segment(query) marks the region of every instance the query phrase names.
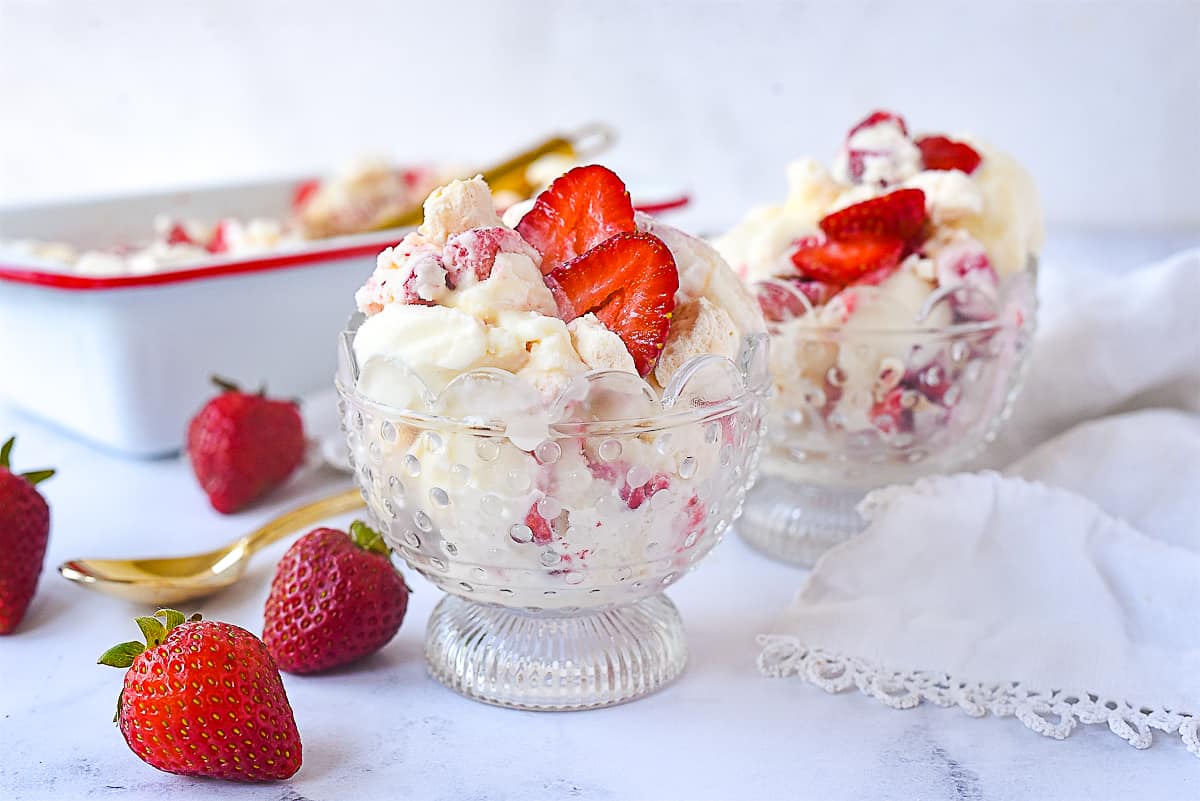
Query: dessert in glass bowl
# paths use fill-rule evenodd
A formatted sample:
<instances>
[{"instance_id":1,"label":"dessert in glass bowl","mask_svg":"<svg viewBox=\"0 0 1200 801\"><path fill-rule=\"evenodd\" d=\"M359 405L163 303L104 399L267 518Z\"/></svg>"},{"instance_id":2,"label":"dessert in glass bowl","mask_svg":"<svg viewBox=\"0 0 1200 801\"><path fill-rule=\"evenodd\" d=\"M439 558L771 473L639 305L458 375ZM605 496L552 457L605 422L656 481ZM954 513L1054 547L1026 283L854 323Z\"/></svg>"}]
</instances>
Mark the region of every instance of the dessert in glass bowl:
<instances>
[{"instance_id":1,"label":"dessert in glass bowl","mask_svg":"<svg viewBox=\"0 0 1200 801\"><path fill-rule=\"evenodd\" d=\"M757 208L714 244L756 293L771 333L771 368L775 390L761 479L748 500L738 531L753 545L777 558L809 566L822 551L862 528L855 506L868 489L958 467L994 437L1018 389L1035 321L1035 278L1044 233L1036 191L1030 176L1010 157L972 136L912 135L903 117L879 110L852 127L830 171L810 158L788 167L789 195L782 205Z\"/></svg>"},{"instance_id":2,"label":"dessert in glass bowl","mask_svg":"<svg viewBox=\"0 0 1200 801\"><path fill-rule=\"evenodd\" d=\"M594 165L568 171L532 202L499 217L483 180L455 181L429 195L421 228L379 255L378 267L355 296L359 312L341 338L338 400L352 463L374 520L399 556L446 592L427 629L426 658L433 676L468 697L505 706L534 709L579 709L619 703L653 691L678 676L688 653L678 612L662 592L707 554L738 514L756 468L769 384L764 323L752 295L710 245L634 211L622 182L607 168Z\"/></svg>"}]
</instances>

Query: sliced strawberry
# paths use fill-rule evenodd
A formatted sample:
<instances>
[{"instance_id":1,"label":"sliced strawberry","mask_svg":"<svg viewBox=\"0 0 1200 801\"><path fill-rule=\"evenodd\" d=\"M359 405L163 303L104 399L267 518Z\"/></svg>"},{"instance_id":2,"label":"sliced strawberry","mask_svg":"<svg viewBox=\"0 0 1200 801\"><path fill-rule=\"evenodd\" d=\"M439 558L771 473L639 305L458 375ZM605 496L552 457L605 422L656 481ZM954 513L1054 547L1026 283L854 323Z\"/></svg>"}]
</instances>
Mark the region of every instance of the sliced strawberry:
<instances>
[{"instance_id":1,"label":"sliced strawberry","mask_svg":"<svg viewBox=\"0 0 1200 801\"><path fill-rule=\"evenodd\" d=\"M532 541L537 544L549 544L553 539L553 531L550 522L545 519L537 510L536 502L529 510L524 521L526 526L530 528L532 532Z\"/></svg>"},{"instance_id":2,"label":"sliced strawberry","mask_svg":"<svg viewBox=\"0 0 1200 801\"><path fill-rule=\"evenodd\" d=\"M320 181L316 179L311 179L302 182L297 185L293 191L291 205L293 212L298 212L320 188Z\"/></svg>"},{"instance_id":3,"label":"sliced strawberry","mask_svg":"<svg viewBox=\"0 0 1200 801\"><path fill-rule=\"evenodd\" d=\"M968 144L939 135L922 137L915 141L921 152L925 168L929 170L959 170L969 175L977 169L982 161L981 155Z\"/></svg>"},{"instance_id":4,"label":"sliced strawberry","mask_svg":"<svg viewBox=\"0 0 1200 801\"><path fill-rule=\"evenodd\" d=\"M644 485L637 487L630 487L627 482L620 492L620 497L625 500L629 508L636 510L656 493L666 489L670 486L670 479L666 474L658 473L651 477Z\"/></svg>"},{"instance_id":5,"label":"sliced strawberry","mask_svg":"<svg viewBox=\"0 0 1200 801\"><path fill-rule=\"evenodd\" d=\"M862 276L882 270L894 269L900 262L906 246L905 240L896 238L860 236L846 241L829 240L821 243L812 239L802 240L791 257L793 263L803 277L811 280L840 285L846 285L854 282Z\"/></svg>"},{"instance_id":6,"label":"sliced strawberry","mask_svg":"<svg viewBox=\"0 0 1200 801\"><path fill-rule=\"evenodd\" d=\"M629 351L641 376L646 376L657 362L668 335L678 284L678 273L672 253L662 240L650 234L621 232L572 261L555 269L546 276L546 282L555 296L560 316L567 323L591 311L610 330L618 334Z\"/></svg>"},{"instance_id":7,"label":"sliced strawberry","mask_svg":"<svg viewBox=\"0 0 1200 801\"><path fill-rule=\"evenodd\" d=\"M911 188L898 190L857 203L832 213L820 220L819 226L830 239L842 241L866 235L881 238L898 239L906 242L916 239L921 233L927 219L924 191Z\"/></svg>"},{"instance_id":8,"label":"sliced strawberry","mask_svg":"<svg viewBox=\"0 0 1200 801\"><path fill-rule=\"evenodd\" d=\"M913 428L913 414L911 409L905 408L901 401L903 394L906 390L899 385L889 390L882 400L873 405L870 414L870 419L877 429L886 436L902 432L910 432Z\"/></svg>"},{"instance_id":9,"label":"sliced strawberry","mask_svg":"<svg viewBox=\"0 0 1200 801\"><path fill-rule=\"evenodd\" d=\"M537 197L533 206L515 226L520 235L542 255L542 272L546 274L587 252L615 234L635 231L634 212L629 194L620 178L610 170L597 164L572 169L557 179Z\"/></svg>"},{"instance_id":10,"label":"sliced strawberry","mask_svg":"<svg viewBox=\"0 0 1200 801\"><path fill-rule=\"evenodd\" d=\"M165 239L169 245L194 244L194 242L181 223L174 223L170 228Z\"/></svg>"},{"instance_id":11,"label":"sliced strawberry","mask_svg":"<svg viewBox=\"0 0 1200 801\"><path fill-rule=\"evenodd\" d=\"M908 129L905 121L903 117L897 114L884 110L878 110L873 112L861 121L851 128L847 135L847 141L851 138L859 131L864 129L871 128L886 122L892 122L896 123L904 135L908 137Z\"/></svg>"},{"instance_id":12,"label":"sliced strawberry","mask_svg":"<svg viewBox=\"0 0 1200 801\"><path fill-rule=\"evenodd\" d=\"M222 220L216 225L212 236L206 248L210 253L218 254L228 251L229 245L226 238L227 230L226 221Z\"/></svg>"}]
</instances>

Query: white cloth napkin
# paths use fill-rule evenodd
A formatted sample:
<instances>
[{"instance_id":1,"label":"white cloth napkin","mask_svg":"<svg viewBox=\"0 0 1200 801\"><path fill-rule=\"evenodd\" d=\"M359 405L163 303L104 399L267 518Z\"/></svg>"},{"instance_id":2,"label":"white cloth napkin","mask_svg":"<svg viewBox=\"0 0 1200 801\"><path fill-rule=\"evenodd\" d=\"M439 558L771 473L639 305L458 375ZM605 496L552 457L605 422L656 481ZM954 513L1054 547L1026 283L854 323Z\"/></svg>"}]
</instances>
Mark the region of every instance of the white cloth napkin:
<instances>
[{"instance_id":1,"label":"white cloth napkin","mask_svg":"<svg viewBox=\"0 0 1200 801\"><path fill-rule=\"evenodd\" d=\"M760 666L767 675L799 677L832 692L853 688L900 709L926 702L959 707L973 715L1015 716L1038 733L1064 739L1078 723L1103 723L1137 748L1149 747L1153 729L1179 734L1188 750L1200 757L1200 316L1200 256L1199 249L1085 290L1048 297L1024 392L1005 431L980 463L1006 469L944 476L872 492L860 507L869 524L861 535L828 552L813 568L792 607L764 638Z\"/></svg>"}]
</instances>

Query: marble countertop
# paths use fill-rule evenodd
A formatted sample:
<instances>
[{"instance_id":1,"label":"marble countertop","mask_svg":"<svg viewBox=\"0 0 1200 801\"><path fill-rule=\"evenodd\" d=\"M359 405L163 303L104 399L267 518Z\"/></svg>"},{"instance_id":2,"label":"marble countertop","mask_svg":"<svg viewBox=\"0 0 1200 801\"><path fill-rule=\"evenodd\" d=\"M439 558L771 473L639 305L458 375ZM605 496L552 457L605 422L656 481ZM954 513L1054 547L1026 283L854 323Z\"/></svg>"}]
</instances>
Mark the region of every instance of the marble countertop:
<instances>
[{"instance_id":1,"label":"marble countertop","mask_svg":"<svg viewBox=\"0 0 1200 801\"><path fill-rule=\"evenodd\" d=\"M381 652L349 669L318 677L284 676L304 744L304 768L288 782L253 787L177 777L153 770L131 754L111 719L122 674L94 663L106 647L138 635L131 618L147 610L67 584L53 571L58 562L81 556L165 555L200 551L241 535L280 510L315 497L347 480L330 472L307 472L263 505L240 515L225 518L211 511L182 460L138 462L107 455L15 411L0 407L0 435L18 433L20 465L58 467L61 473L42 487L52 507L52 534L40 591L18 633L0 640L0 799L183 799L199 795L288 801L338 799L713 799L740 798L1100 799L1200 799L1200 765L1175 737L1159 736L1150 750L1139 753L1102 727L1083 726L1062 743L1038 736L1013 719L974 719L957 710L929 707L896 712L856 693L833 696L798 681L763 678L756 670L756 637L787 606L805 574L758 556L733 534L670 593L685 619L691 650L690 664L679 681L656 695L619 707L579 713L529 713L494 708L464 699L427 677L421 657L422 628L440 593L409 571L415 592L401 634ZM1113 272L1200 240L1196 232L1143 237L1060 236L1047 255L1046 266L1071 264ZM242 584L201 603L205 615L259 631L271 571L286 542L259 554ZM1045 269L1044 278L1068 277L1064 270Z\"/></svg>"},{"instance_id":2,"label":"marble countertop","mask_svg":"<svg viewBox=\"0 0 1200 801\"><path fill-rule=\"evenodd\" d=\"M53 508L52 536L39 594L18 634L0 640L0 798L11 799L235 797L293 801L301 799L590 799L855 798L988 799L1021 798L1194 798L1200 796L1200 767L1176 739L1162 736L1148 752L1137 752L1102 728L1084 727L1063 742L1041 738L1013 719L973 719L956 710L928 707L896 712L855 693L833 696L797 681L764 678L755 671L756 636L791 599L803 572L765 560L732 535L671 593L685 619L691 648L690 666L679 681L658 694L624 706L579 713L531 713L497 709L461 698L426 676L421 656L423 625L440 593L412 574L415 591L402 632L387 648L355 667L320 677L284 677L304 743L304 768L289 782L251 787L167 775L144 765L129 751L111 719L122 674L94 663L105 647L138 634L131 618L144 609L67 584L52 569L67 557L195 552L235 537L285 507L320 494L345 479L324 471L305 474L265 505L233 518L211 512L182 461L131 462L97 452L15 411L0 409L0 432L19 431L23 464L56 464L61 473L43 487ZM256 559L242 584L202 603L204 614L260 631L262 610L274 561L287 545L280 542Z\"/></svg>"}]
</instances>

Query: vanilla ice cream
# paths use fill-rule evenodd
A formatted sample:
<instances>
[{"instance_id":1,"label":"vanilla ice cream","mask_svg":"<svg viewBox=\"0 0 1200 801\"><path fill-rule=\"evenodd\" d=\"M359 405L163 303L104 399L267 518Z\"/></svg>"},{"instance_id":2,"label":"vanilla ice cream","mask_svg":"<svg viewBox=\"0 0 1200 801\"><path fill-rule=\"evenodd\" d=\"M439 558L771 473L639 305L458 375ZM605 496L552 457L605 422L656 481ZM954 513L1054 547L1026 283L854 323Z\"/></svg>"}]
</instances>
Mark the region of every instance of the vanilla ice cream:
<instances>
[{"instance_id":1,"label":"vanilla ice cream","mask_svg":"<svg viewBox=\"0 0 1200 801\"><path fill-rule=\"evenodd\" d=\"M352 339L358 395L395 410L398 420L409 410L448 417L503 434L480 435L446 424L423 435L419 426L395 426L363 451L376 460L375 475L397 476L415 531L400 522L390 526L389 538L422 570L455 592L454 576L476 591L489 582L502 582L515 603L541 608L575 605L573 588L587 586L589 606L616 602L628 589L625 579L639 587L650 576L659 576L645 591L657 591L707 549L734 513L711 520L705 494L728 481L745 482L757 439L757 416L691 423L684 405L686 424L663 423L621 435L619 428L665 415L660 397L678 372L702 356L724 356L730 366L765 327L755 299L710 245L628 209L638 232L658 237L669 249L678 278L670 324L656 364L641 377L619 326L610 329L591 311L566 320L544 274L553 270L521 235L497 216L487 184L479 178L451 183L431 193L425 204L425 224L380 255L376 268L355 297L364 318ZM441 535L448 559L425 560L427 538ZM588 426L607 420L624 421L607 436L588 434ZM677 391L704 394L716 383L702 376ZM562 424L583 425L578 436L563 437ZM750 410L758 403L743 392ZM521 214L505 218L515 227ZM602 572L605 581L588 586Z\"/></svg>"},{"instance_id":2,"label":"vanilla ice cream","mask_svg":"<svg viewBox=\"0 0 1200 801\"><path fill-rule=\"evenodd\" d=\"M751 209L744 220L714 242L717 249L756 291L771 328L771 362L776 391L775 439L787 442L795 458L816 459L837 452L836 439L878 460L877 438L895 444L892 459L921 459L924 453L910 448L946 426L963 394L954 382L1003 350L984 333L967 334L981 326L1024 326L1032 316L1031 270L1045 237L1036 190L1028 174L1010 157L974 137L913 136L901 116L877 111L852 128L829 171L813 159L800 159L787 169L789 190L784 203ZM978 338L953 346L951 331Z\"/></svg>"}]
</instances>

